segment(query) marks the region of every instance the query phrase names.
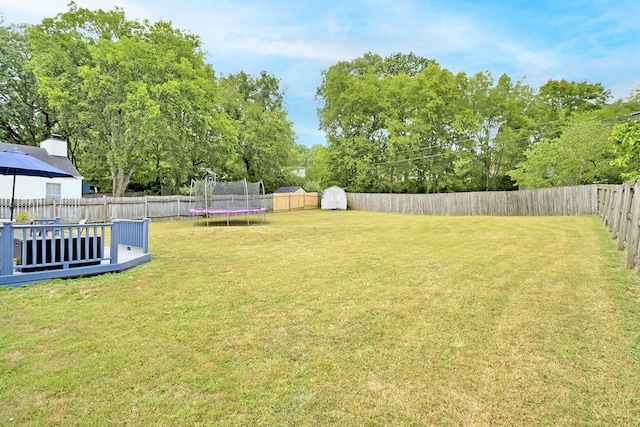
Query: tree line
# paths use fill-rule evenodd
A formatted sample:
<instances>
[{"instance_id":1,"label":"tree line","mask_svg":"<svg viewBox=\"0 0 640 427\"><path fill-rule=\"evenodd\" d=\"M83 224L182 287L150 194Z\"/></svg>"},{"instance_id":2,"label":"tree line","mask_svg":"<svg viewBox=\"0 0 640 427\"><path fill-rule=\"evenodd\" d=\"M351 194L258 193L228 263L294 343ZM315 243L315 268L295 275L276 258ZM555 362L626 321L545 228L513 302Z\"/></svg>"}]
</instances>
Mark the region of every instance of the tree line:
<instances>
[{"instance_id":1,"label":"tree line","mask_svg":"<svg viewBox=\"0 0 640 427\"><path fill-rule=\"evenodd\" d=\"M316 192L336 183L351 192L405 192L410 193L501 190L595 183L616 183L640 177L640 115L640 91L630 94L627 99L611 101L611 92L600 83L550 80L537 89L504 74L496 79L487 71L470 75L450 72L431 59L401 52L385 57L369 52L354 60L338 62L322 72L322 81L317 90L319 128L326 133L327 144L307 147L297 143L279 79L263 70L258 77L242 72L219 77L208 62L199 36L174 28L169 22L128 21L122 8L92 11L70 3L68 11L34 25L0 25L0 140L34 146L55 132L69 142L69 156L87 182L120 196L130 189L154 194L165 188L175 189L211 171L223 179L263 180L269 192L283 185L299 185ZM294 166L305 166L306 178L298 178L290 172Z\"/></svg>"},{"instance_id":2,"label":"tree line","mask_svg":"<svg viewBox=\"0 0 640 427\"><path fill-rule=\"evenodd\" d=\"M454 74L433 60L410 54L395 54L385 58L373 53L367 53L361 57L335 64L323 72L321 85L318 89L320 127L327 133L328 147L316 147L314 155L318 161L331 166L323 171L316 164L319 174L353 192L404 192L411 193L504 190L601 183L616 183L638 176L640 153L640 125L632 114L640 110L640 90L630 95L628 99L610 102L611 92L599 83L550 80L537 89L503 74L497 80L488 72Z\"/></svg>"},{"instance_id":3,"label":"tree line","mask_svg":"<svg viewBox=\"0 0 640 427\"><path fill-rule=\"evenodd\" d=\"M286 169L296 157L295 136L284 105L284 92L278 79L265 72L256 77L242 72L218 77L207 60L199 37L172 27L168 22L128 21L122 9L90 11L70 3L68 11L44 20L38 25L0 26L0 140L18 144L35 145L52 134L60 134L69 144L69 156L86 181L119 196L129 189L157 193L162 187L177 188L210 171L227 180L246 178L251 181L262 180L271 191L292 178Z\"/></svg>"}]
</instances>

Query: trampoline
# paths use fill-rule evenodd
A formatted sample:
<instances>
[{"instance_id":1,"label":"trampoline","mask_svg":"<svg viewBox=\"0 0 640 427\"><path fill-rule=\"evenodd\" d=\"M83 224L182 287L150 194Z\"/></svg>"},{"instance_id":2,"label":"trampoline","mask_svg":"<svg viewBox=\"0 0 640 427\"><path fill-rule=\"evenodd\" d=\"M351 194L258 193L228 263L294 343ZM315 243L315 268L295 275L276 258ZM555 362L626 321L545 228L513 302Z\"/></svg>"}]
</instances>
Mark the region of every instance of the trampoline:
<instances>
[{"instance_id":1,"label":"trampoline","mask_svg":"<svg viewBox=\"0 0 640 427\"><path fill-rule=\"evenodd\" d=\"M261 207L249 207L247 208L232 207L228 208L208 208L202 209L192 208L188 210L192 216L214 217L219 216L224 216L228 226L230 223L230 217L237 215L245 215L245 219L249 225L248 214L254 214L259 215L260 222L264 223L265 219L265 208Z\"/></svg>"},{"instance_id":2,"label":"trampoline","mask_svg":"<svg viewBox=\"0 0 640 427\"><path fill-rule=\"evenodd\" d=\"M265 222L264 187L262 181L251 183L245 180L226 182L218 182L215 177L206 177L201 181L191 181L192 189L191 193L194 197L190 202L189 212L193 219L197 217L206 218L208 226L210 219L222 218L226 219L226 224L230 226L231 218L243 215L247 224L251 224L251 216L256 216L261 224Z\"/></svg>"}]
</instances>

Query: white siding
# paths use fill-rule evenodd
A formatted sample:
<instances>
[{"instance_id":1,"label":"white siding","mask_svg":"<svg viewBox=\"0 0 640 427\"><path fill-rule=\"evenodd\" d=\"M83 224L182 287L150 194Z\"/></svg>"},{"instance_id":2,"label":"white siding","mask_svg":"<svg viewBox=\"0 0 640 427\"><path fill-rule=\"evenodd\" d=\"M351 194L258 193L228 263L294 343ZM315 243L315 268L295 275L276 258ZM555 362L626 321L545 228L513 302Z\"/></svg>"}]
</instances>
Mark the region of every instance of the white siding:
<instances>
[{"instance_id":1,"label":"white siding","mask_svg":"<svg viewBox=\"0 0 640 427\"><path fill-rule=\"evenodd\" d=\"M21 176L16 176L15 185L15 199L41 199L46 197L46 183L61 183L61 198L81 198L82 194L82 180L77 178L53 178L51 179L39 177ZM12 191L13 176L0 176L0 198L11 199Z\"/></svg>"}]
</instances>

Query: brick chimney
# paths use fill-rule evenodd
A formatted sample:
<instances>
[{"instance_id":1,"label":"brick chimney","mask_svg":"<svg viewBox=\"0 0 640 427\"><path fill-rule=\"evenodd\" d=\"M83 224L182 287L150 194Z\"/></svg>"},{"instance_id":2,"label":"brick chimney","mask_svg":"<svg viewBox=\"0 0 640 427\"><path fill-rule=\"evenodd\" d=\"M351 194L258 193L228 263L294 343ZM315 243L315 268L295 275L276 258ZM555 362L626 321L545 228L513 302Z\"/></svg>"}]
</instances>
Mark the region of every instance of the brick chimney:
<instances>
[{"instance_id":1,"label":"brick chimney","mask_svg":"<svg viewBox=\"0 0 640 427\"><path fill-rule=\"evenodd\" d=\"M49 155L67 157L67 142L62 139L60 135L52 134L51 137L45 140L40 143L40 147L46 149Z\"/></svg>"}]
</instances>

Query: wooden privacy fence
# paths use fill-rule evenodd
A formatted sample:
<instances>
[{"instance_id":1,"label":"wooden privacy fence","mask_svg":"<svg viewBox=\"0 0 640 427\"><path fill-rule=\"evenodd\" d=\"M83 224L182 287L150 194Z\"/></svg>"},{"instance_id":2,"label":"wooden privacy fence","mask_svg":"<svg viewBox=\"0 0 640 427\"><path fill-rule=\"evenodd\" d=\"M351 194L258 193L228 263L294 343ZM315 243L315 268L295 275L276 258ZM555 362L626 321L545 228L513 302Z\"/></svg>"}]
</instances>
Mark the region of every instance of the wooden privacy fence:
<instances>
[{"instance_id":1,"label":"wooden privacy fence","mask_svg":"<svg viewBox=\"0 0 640 427\"><path fill-rule=\"evenodd\" d=\"M275 193L272 195L273 199L273 212L279 212L310 209L317 209L319 206L320 196L316 191L311 193L304 193L300 194L290 193Z\"/></svg>"},{"instance_id":2,"label":"wooden privacy fence","mask_svg":"<svg viewBox=\"0 0 640 427\"><path fill-rule=\"evenodd\" d=\"M593 215L597 213L597 185L587 185L585 186L563 187L544 189L496 192L441 193L437 194L377 194L347 193L348 209L414 214L439 215L487 215L510 216L575 215Z\"/></svg>"},{"instance_id":3,"label":"wooden privacy fence","mask_svg":"<svg viewBox=\"0 0 640 427\"><path fill-rule=\"evenodd\" d=\"M635 267L640 269L640 181L628 182L623 185L602 185L598 186L598 214L602 219L604 224L611 230L612 238L616 239L618 248L626 251L627 257L627 266L631 268Z\"/></svg>"},{"instance_id":4,"label":"wooden privacy fence","mask_svg":"<svg viewBox=\"0 0 640 427\"><path fill-rule=\"evenodd\" d=\"M171 196L113 197L109 196L91 197L84 197L80 199L64 199L60 200L52 199L16 199L16 206L14 212L14 216L21 212L27 212L31 217L36 216L40 218L60 218L63 223L77 223L84 218L89 222L107 222L113 217L125 219L138 220L147 218L153 221L164 220L174 220L192 218L188 210L192 207L203 203L196 201L194 197L176 195ZM272 211L273 207L272 194L260 196L253 196L252 203L257 203L268 211ZM0 218L10 218L10 199L0 199ZM215 204L221 206L237 204L237 201L225 200L225 198L234 196L220 196L215 198Z\"/></svg>"},{"instance_id":5,"label":"wooden privacy fence","mask_svg":"<svg viewBox=\"0 0 640 427\"><path fill-rule=\"evenodd\" d=\"M590 215L598 213L597 199L598 187L594 185L507 192L448 193L436 194L377 194L347 193L349 209L432 215L493 215L516 216L539 215ZM16 200L15 216L22 211L41 218L60 218L63 223L76 223L85 218L89 222L107 222L113 217L127 219L173 220L190 218L189 209L198 204L192 196L161 196L119 197L102 196L78 199ZM257 202L269 212L276 212L318 208L321 195L317 193L300 194L270 194L259 197ZM10 199L0 199L0 218L10 218ZM216 199L213 204L223 206L227 202Z\"/></svg>"},{"instance_id":6,"label":"wooden privacy fence","mask_svg":"<svg viewBox=\"0 0 640 427\"><path fill-rule=\"evenodd\" d=\"M31 216L36 216L42 218L50 218L59 217L63 223L76 223L85 218L89 222L107 222L113 217L125 219L177 219L189 216L189 196L154 196L132 197L117 197L103 196L77 199L46 199L16 200L16 207L14 211L14 216L21 212L26 212ZM0 218L9 218L10 212L10 199L0 199Z\"/></svg>"}]
</instances>

